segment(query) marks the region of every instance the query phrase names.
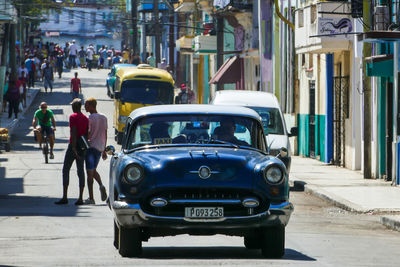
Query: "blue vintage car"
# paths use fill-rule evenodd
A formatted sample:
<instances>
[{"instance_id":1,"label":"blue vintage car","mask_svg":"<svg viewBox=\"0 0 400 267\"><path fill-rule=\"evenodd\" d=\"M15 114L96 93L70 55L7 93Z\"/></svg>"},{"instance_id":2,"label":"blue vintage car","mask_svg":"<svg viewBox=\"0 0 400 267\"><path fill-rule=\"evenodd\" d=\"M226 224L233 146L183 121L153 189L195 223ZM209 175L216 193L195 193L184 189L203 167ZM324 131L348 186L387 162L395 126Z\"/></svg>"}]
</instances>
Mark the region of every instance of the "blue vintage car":
<instances>
[{"instance_id":1,"label":"blue vintage car","mask_svg":"<svg viewBox=\"0 0 400 267\"><path fill-rule=\"evenodd\" d=\"M289 201L288 173L280 158L285 157L285 149L276 157L267 154L268 149L259 115L253 110L243 107L238 107L207 105L160 105L140 108L132 112L127 122L122 144L122 152L116 153L114 147L107 147L112 157L110 171L110 183L109 205L114 215L114 245L122 256L139 256L142 250L142 243L151 237L183 234L200 235L224 234L228 235L243 236L245 246L250 249L260 249L265 257L280 258L285 254L285 229L294 207Z\"/></svg>"}]
</instances>

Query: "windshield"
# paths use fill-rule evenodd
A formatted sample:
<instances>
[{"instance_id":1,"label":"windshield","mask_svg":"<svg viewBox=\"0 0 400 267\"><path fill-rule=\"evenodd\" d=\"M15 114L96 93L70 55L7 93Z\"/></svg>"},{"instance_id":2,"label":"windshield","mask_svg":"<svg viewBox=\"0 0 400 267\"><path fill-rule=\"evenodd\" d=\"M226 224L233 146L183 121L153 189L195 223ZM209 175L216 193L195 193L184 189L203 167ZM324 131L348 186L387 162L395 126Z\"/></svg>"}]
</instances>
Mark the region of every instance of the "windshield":
<instances>
[{"instance_id":1,"label":"windshield","mask_svg":"<svg viewBox=\"0 0 400 267\"><path fill-rule=\"evenodd\" d=\"M173 104L173 93L174 93L172 84L165 82L158 81L140 80L124 80L121 86L121 101L124 102L134 103L149 104Z\"/></svg>"},{"instance_id":2,"label":"windshield","mask_svg":"<svg viewBox=\"0 0 400 267\"><path fill-rule=\"evenodd\" d=\"M190 144L216 144L232 146L236 147L241 146L246 146L260 149L264 148L263 144L258 144L262 139L257 137L263 133L260 124L255 120L250 118L233 116L209 115L206 114L202 115L175 115L147 117L139 120L130 128L127 146L128 150L146 145Z\"/></svg>"},{"instance_id":3,"label":"windshield","mask_svg":"<svg viewBox=\"0 0 400 267\"><path fill-rule=\"evenodd\" d=\"M256 107L249 107L254 110L261 116L265 134L267 135L269 134L284 135L284 131L282 119L278 108Z\"/></svg>"}]
</instances>

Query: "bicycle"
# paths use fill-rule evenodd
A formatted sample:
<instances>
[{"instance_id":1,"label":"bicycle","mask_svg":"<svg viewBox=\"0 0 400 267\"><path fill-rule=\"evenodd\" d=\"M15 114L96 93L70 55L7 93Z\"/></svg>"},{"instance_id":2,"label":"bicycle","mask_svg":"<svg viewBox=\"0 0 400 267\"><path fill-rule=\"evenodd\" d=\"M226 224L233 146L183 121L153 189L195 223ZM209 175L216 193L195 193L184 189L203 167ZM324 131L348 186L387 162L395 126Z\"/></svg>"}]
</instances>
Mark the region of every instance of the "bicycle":
<instances>
[{"instance_id":1,"label":"bicycle","mask_svg":"<svg viewBox=\"0 0 400 267\"><path fill-rule=\"evenodd\" d=\"M42 134L42 151L44 155L45 159L45 163L47 164L48 163L49 153L49 144L47 135L46 131L43 131Z\"/></svg>"}]
</instances>

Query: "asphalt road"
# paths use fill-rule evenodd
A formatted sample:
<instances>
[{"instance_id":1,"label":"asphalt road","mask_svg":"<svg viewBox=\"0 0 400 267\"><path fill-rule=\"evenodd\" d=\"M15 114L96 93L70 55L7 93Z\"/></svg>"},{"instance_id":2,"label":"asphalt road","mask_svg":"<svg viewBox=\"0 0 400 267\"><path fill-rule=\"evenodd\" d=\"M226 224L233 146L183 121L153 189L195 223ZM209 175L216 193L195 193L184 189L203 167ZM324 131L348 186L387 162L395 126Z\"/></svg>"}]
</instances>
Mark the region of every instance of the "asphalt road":
<instances>
[{"instance_id":1,"label":"asphalt road","mask_svg":"<svg viewBox=\"0 0 400 267\"><path fill-rule=\"evenodd\" d=\"M263 259L259 251L245 249L242 238L225 236L184 236L154 238L145 243L143 256L137 259L122 258L113 246L113 224L112 215L105 203L100 201L100 195L96 184L95 189L96 205L81 206L77 207L73 204L78 194L78 182L75 165L71 171L71 178L69 191L70 203L65 206L57 206L53 204L62 195L62 163L69 136L68 117L72 112L70 105L69 81L73 73L66 73L61 80L56 79L56 87L52 94L40 92L31 108L25 115L13 137L11 153L0 152L0 266L109 266L140 265L155 266L165 265L174 266L204 266L208 265L243 266L273 265L278 266L399 266L400 234L387 229L378 222L379 218L374 215L348 213L319 199L301 192L291 191L291 199L296 207L286 231L286 252L283 259L275 260ZM47 101L49 106L55 113L57 123L55 157L49 164L44 164L44 158L34 142L30 127L33 114L41 101ZM106 114L109 119L109 135L108 144L112 144L119 148L113 139L112 118L113 102L106 96L105 81L107 70L95 70L90 73L85 70L79 70L85 98L92 96L98 98L98 111ZM100 162L98 170L108 188L109 160Z\"/></svg>"}]
</instances>

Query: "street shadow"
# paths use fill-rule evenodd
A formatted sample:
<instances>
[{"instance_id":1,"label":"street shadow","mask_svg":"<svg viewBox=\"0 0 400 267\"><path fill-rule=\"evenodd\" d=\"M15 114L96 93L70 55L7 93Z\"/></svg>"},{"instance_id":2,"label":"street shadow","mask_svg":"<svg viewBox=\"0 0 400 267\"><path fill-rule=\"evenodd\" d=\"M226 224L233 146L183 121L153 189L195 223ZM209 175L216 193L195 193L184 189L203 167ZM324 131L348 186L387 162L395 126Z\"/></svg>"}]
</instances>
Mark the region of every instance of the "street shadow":
<instances>
[{"instance_id":1,"label":"street shadow","mask_svg":"<svg viewBox=\"0 0 400 267\"><path fill-rule=\"evenodd\" d=\"M249 250L244 247L238 247L220 246L222 247L213 246L211 247L143 247L143 253L141 258L156 259L162 260L169 259L260 259L267 260L262 255L260 250ZM312 262L317 260L302 253L292 249L286 249L284 257L274 260L281 260L309 261Z\"/></svg>"},{"instance_id":2,"label":"street shadow","mask_svg":"<svg viewBox=\"0 0 400 267\"><path fill-rule=\"evenodd\" d=\"M65 205L57 205L53 203L58 201L58 198L24 196L6 195L0 195L0 216L51 216L55 217L60 216L64 217L67 216L77 216L78 207L79 208L83 206L75 206L74 204L77 199L69 199L69 203ZM79 210L79 217L87 217L85 210Z\"/></svg>"}]
</instances>

